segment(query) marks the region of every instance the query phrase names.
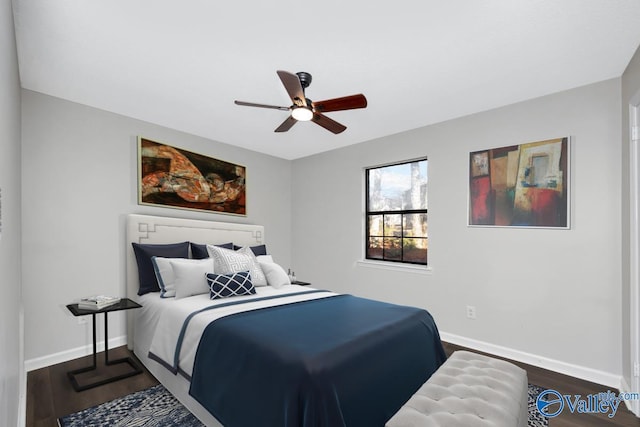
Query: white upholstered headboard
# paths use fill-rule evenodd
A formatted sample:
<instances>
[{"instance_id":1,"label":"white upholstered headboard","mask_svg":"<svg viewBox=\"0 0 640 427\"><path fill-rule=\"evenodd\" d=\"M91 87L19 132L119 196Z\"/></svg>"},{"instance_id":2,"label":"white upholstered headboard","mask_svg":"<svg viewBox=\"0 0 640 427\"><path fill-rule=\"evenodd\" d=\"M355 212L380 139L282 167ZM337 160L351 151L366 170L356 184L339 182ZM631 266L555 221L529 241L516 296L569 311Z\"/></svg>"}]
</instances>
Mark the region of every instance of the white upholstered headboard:
<instances>
[{"instance_id":1,"label":"white upholstered headboard","mask_svg":"<svg viewBox=\"0 0 640 427\"><path fill-rule=\"evenodd\" d=\"M131 242L146 244L164 244L188 241L201 244L222 244L231 242L239 246L252 246L264 244L264 226L198 220L130 214L127 218L127 232L126 236L127 254L126 266L127 271L126 288L127 297L135 301L138 301L138 274L136 260ZM127 316L127 326L128 346L132 349L133 337L133 318L136 310L130 310Z\"/></svg>"}]
</instances>

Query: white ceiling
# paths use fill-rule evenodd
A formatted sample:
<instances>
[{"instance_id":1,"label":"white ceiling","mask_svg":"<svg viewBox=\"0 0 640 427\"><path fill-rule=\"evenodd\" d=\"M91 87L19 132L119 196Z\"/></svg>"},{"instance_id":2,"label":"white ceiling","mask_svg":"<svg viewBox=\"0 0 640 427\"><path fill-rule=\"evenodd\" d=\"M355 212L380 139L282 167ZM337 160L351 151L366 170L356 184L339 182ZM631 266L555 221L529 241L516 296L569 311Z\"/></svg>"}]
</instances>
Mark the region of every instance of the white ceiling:
<instances>
[{"instance_id":1,"label":"white ceiling","mask_svg":"<svg viewBox=\"0 0 640 427\"><path fill-rule=\"evenodd\" d=\"M640 1L636 0L349 0L300 1L286 0L13 0L22 87L289 160L357 143L621 75L640 42ZM312 123L299 123L286 133L272 132L287 116L287 112L236 106L234 100L287 106L291 103L275 71L280 69L293 72L306 71L314 76L306 96L316 101L363 92L370 103L366 109L328 113L331 118L349 127L337 136ZM164 141L179 146L181 141Z\"/></svg>"}]
</instances>

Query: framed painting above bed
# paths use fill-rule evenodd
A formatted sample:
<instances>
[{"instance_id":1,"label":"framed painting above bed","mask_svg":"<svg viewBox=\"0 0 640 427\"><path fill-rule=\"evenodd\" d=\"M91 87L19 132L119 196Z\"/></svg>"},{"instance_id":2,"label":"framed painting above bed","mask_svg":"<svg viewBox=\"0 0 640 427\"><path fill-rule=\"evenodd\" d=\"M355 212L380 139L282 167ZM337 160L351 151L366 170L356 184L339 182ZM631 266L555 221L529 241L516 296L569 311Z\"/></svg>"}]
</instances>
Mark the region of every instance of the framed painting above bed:
<instances>
[{"instance_id":1,"label":"framed painting above bed","mask_svg":"<svg viewBox=\"0 0 640 427\"><path fill-rule=\"evenodd\" d=\"M469 163L469 226L479 226L570 229L569 200L570 181L569 164L569 137L563 137L549 140L470 152Z\"/></svg>"},{"instance_id":2,"label":"framed painting above bed","mask_svg":"<svg viewBox=\"0 0 640 427\"><path fill-rule=\"evenodd\" d=\"M139 137L138 142L138 204L186 209L190 209L237 215L246 215L246 168L242 166Z\"/></svg>"}]
</instances>

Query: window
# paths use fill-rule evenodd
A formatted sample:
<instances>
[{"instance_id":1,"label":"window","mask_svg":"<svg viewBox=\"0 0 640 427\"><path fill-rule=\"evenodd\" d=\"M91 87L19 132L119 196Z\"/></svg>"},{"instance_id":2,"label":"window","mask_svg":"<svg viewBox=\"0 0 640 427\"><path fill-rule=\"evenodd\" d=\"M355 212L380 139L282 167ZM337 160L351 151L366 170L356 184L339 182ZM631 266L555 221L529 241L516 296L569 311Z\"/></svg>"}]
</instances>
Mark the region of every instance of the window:
<instances>
[{"instance_id":1,"label":"window","mask_svg":"<svg viewBox=\"0 0 640 427\"><path fill-rule=\"evenodd\" d=\"M367 259L427 265L428 242L427 229L427 159L419 159L402 163L366 169L366 236L365 251Z\"/></svg>"}]
</instances>

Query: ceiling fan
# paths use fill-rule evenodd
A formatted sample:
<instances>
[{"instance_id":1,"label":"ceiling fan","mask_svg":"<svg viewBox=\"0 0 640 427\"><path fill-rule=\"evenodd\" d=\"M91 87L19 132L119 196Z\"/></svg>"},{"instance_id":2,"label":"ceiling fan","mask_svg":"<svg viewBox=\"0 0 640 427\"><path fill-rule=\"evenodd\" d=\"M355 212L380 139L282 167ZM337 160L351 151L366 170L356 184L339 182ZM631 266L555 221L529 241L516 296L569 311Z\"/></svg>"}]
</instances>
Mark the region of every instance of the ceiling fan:
<instances>
[{"instance_id":1,"label":"ceiling fan","mask_svg":"<svg viewBox=\"0 0 640 427\"><path fill-rule=\"evenodd\" d=\"M364 95L360 94L337 98L316 102L312 101L305 96L305 89L311 84L312 76L306 72L299 72L295 74L285 71L278 70L277 73L293 103L290 107L267 105L240 101L236 100L235 105L275 109L292 112L290 115L274 132L287 132L297 121L312 121L330 131L336 134L343 132L347 127L327 117L322 113L362 108L367 107L367 101Z\"/></svg>"}]
</instances>

